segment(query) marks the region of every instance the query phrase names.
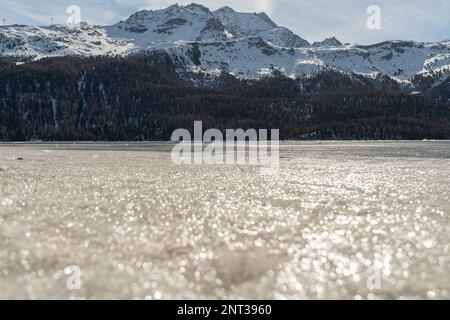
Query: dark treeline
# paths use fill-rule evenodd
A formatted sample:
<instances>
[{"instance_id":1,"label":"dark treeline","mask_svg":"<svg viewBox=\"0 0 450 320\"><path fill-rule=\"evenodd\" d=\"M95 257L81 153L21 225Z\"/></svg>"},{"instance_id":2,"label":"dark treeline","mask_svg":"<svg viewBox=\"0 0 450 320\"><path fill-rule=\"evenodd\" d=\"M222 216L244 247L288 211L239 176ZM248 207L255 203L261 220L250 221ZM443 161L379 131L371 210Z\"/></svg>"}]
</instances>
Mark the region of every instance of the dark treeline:
<instances>
[{"instance_id":1,"label":"dark treeline","mask_svg":"<svg viewBox=\"0 0 450 320\"><path fill-rule=\"evenodd\" d=\"M203 120L205 129L213 127L218 129L235 128L279 128L281 139L450 139L450 80L421 94L409 94L401 91L397 83L388 78L371 80L357 75L347 75L333 71L324 71L313 76L303 76L294 80L278 75L258 80L238 80L227 74L206 81L198 75L196 81L183 80L178 74L169 57L163 53L149 53L144 55L123 58L101 57L84 58L68 57L45 59L18 65L7 59L0 59L0 140L11 140L20 141L37 139L48 140L169 140L172 132L178 128L192 128L194 120Z\"/></svg>"}]
</instances>

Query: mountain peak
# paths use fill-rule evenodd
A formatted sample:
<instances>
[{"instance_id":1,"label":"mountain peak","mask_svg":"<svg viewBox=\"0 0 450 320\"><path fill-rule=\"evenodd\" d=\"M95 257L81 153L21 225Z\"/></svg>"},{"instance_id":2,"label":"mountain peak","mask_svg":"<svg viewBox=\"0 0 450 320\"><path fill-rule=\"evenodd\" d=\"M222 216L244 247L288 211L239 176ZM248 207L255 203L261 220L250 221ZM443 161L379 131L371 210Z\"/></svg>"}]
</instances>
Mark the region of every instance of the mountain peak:
<instances>
[{"instance_id":1,"label":"mountain peak","mask_svg":"<svg viewBox=\"0 0 450 320\"><path fill-rule=\"evenodd\" d=\"M310 47L309 43L285 27L279 27L265 12L255 13L239 13L227 5L213 12L201 4L192 3L185 6L173 5L165 9L150 11L145 10L137 12L124 22L108 27L108 34L116 38L132 39L136 43L140 45L155 43L172 43L178 41L221 41L227 39L238 39L242 37L260 37L276 46L289 48Z\"/></svg>"},{"instance_id":2,"label":"mountain peak","mask_svg":"<svg viewBox=\"0 0 450 320\"><path fill-rule=\"evenodd\" d=\"M312 46L315 47L338 47L343 45L337 38L333 36L334 37L328 38L320 42L314 42Z\"/></svg>"},{"instance_id":3,"label":"mountain peak","mask_svg":"<svg viewBox=\"0 0 450 320\"><path fill-rule=\"evenodd\" d=\"M184 8L195 11L202 11L208 13L210 13L210 11L207 7L200 4L195 3L191 3L191 4L184 6Z\"/></svg>"},{"instance_id":4,"label":"mountain peak","mask_svg":"<svg viewBox=\"0 0 450 320\"><path fill-rule=\"evenodd\" d=\"M277 25L264 13L245 13L237 12L231 8L226 6L216 11L212 12L212 15L222 22L222 23L230 33L236 36L253 36L263 31L267 31L277 27Z\"/></svg>"}]
</instances>

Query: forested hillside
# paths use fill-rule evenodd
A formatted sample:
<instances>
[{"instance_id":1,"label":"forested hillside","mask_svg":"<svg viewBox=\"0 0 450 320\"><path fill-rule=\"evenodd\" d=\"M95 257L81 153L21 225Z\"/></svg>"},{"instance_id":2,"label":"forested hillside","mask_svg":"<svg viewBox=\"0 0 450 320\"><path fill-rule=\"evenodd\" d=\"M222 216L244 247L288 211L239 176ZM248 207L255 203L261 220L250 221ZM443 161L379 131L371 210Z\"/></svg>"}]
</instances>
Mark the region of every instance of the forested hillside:
<instances>
[{"instance_id":1,"label":"forested hillside","mask_svg":"<svg viewBox=\"0 0 450 320\"><path fill-rule=\"evenodd\" d=\"M427 86L427 79L418 79L426 90L419 94L402 91L396 82L387 77L370 80L361 76L344 74L337 71L326 71L290 80L273 69L272 76L253 80L239 80L224 72L220 77L204 79L198 74L195 81L183 80L169 56L161 51L139 55L124 57L58 57L20 64L4 59L0 61L0 140L16 141L39 139L48 141L55 140L168 140L176 128L192 128L194 120L204 120L204 128L279 128L281 139L450 139L450 80L445 81L437 87Z\"/></svg>"}]
</instances>

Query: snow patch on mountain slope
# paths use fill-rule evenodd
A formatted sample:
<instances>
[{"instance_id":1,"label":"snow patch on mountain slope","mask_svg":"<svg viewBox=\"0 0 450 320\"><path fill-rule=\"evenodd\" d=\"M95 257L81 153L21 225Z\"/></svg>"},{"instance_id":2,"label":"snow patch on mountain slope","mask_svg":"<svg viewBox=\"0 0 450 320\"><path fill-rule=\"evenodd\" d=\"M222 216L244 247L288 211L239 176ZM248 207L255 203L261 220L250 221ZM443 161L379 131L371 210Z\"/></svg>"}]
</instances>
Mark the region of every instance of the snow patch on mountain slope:
<instances>
[{"instance_id":1,"label":"snow patch on mountain slope","mask_svg":"<svg viewBox=\"0 0 450 320\"><path fill-rule=\"evenodd\" d=\"M288 29L284 27L277 27L272 29L259 32L257 35L266 40L277 46L288 48L308 47L311 45L307 41L298 36Z\"/></svg>"},{"instance_id":2,"label":"snow patch on mountain slope","mask_svg":"<svg viewBox=\"0 0 450 320\"><path fill-rule=\"evenodd\" d=\"M197 72L201 71L210 74L218 74L223 71L228 72L240 78L257 78L271 73L272 71L277 70L285 74L290 77L295 77L301 74L305 74L317 72L326 68L332 68L313 56L305 49L282 48L274 45L260 37L249 37L217 42L178 43L170 48L164 48L173 56L189 57L183 60L189 70ZM194 45L199 54L197 63L191 59L189 53Z\"/></svg>"},{"instance_id":3,"label":"snow patch on mountain slope","mask_svg":"<svg viewBox=\"0 0 450 320\"><path fill-rule=\"evenodd\" d=\"M82 55L86 56L105 55L121 55L126 54L134 49L135 45L129 41L125 41L108 37L103 27L91 26L84 25L79 28L69 28L65 26L55 25L44 27L34 27L13 25L0 27L0 55L7 56L27 57L33 59L37 59L45 57L71 55Z\"/></svg>"},{"instance_id":4,"label":"snow patch on mountain slope","mask_svg":"<svg viewBox=\"0 0 450 320\"><path fill-rule=\"evenodd\" d=\"M347 47L342 49L336 48L318 48L316 51L317 56L328 65L344 71L365 74L370 74L374 72L378 72L389 76L400 81L405 81L410 79L418 73L431 72L435 71L436 67L428 63L430 59L433 61L438 58L450 54L450 46L433 43L426 44L408 41L390 41L370 46L361 46ZM439 67L442 67L447 60L443 59Z\"/></svg>"},{"instance_id":5,"label":"snow patch on mountain slope","mask_svg":"<svg viewBox=\"0 0 450 320\"><path fill-rule=\"evenodd\" d=\"M325 69L332 69L350 73L357 73L371 78L386 75L396 80L400 83L408 83L416 74L429 75L440 71L447 72L450 68L450 46L428 44L391 42L373 46L368 48L355 46L316 48L282 48L260 37L247 37L249 38L230 39L226 41L209 42L205 41L196 43L199 54L199 63L194 65L209 73L214 73L220 71L227 71L241 78L259 77L266 74L268 69L276 69L291 77L306 73L315 73ZM179 56L185 56L192 44L184 42L172 47Z\"/></svg>"}]
</instances>

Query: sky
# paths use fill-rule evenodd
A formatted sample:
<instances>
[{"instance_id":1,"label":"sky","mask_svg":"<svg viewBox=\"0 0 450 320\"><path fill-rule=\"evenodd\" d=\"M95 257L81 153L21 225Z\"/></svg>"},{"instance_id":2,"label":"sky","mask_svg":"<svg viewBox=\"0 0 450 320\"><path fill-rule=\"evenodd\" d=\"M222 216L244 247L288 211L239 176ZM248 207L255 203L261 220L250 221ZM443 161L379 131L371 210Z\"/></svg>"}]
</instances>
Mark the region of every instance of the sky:
<instances>
[{"instance_id":1,"label":"sky","mask_svg":"<svg viewBox=\"0 0 450 320\"><path fill-rule=\"evenodd\" d=\"M287 27L303 38L311 42L320 41L328 37L335 36L343 42L363 44L371 44L383 41L396 39L422 41L434 41L450 39L450 0L286 0L196 0L195 3L203 4L213 10L225 6L229 6L239 12L266 12L278 25ZM48 0L40 2L33 0L0 0L0 25L4 23L9 24L48 25L52 22L64 24L69 16L66 12L68 6L75 5L80 7L82 20L92 24L106 25L115 23L126 18L135 12L142 9L161 9L175 3L182 5L192 3L193 0L71 0ZM368 7L376 5L380 10L378 15L373 11L367 12ZM370 28L366 25L369 18L372 23ZM374 28L374 16L379 24Z\"/></svg>"}]
</instances>

